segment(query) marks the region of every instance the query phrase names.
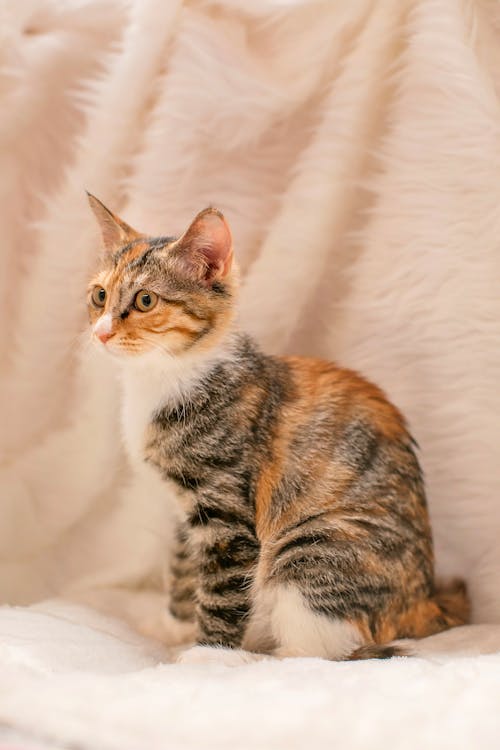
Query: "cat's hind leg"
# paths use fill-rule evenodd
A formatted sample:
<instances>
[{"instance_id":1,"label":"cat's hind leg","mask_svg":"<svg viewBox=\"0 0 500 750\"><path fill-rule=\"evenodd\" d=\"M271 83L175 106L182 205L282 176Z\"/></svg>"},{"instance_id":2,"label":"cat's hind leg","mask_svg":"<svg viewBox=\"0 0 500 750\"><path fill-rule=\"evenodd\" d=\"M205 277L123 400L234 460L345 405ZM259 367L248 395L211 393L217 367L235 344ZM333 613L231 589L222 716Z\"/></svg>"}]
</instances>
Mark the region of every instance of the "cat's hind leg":
<instances>
[{"instance_id":1,"label":"cat's hind leg","mask_svg":"<svg viewBox=\"0 0 500 750\"><path fill-rule=\"evenodd\" d=\"M362 623L352 620L329 616L313 610L295 584L275 585L268 593L268 598L272 600L270 612L270 625L273 637L277 645L274 651L274 655L281 658L290 657L317 657L332 660L346 660L359 648L372 642Z\"/></svg>"},{"instance_id":2,"label":"cat's hind leg","mask_svg":"<svg viewBox=\"0 0 500 750\"><path fill-rule=\"evenodd\" d=\"M373 642L363 623L329 616L315 611L310 607L297 587L291 584L273 586L262 592L258 598L257 618L249 627L243 641L243 648L249 650L196 646L183 652L177 660L182 663L191 664L219 663L228 666L237 666L265 659L272 643L272 655L279 658L296 657L316 657L331 660L341 660L353 658L384 658L380 653L363 655L363 650L372 647ZM267 625L264 619L267 614ZM262 653L249 653L254 651Z\"/></svg>"}]
</instances>

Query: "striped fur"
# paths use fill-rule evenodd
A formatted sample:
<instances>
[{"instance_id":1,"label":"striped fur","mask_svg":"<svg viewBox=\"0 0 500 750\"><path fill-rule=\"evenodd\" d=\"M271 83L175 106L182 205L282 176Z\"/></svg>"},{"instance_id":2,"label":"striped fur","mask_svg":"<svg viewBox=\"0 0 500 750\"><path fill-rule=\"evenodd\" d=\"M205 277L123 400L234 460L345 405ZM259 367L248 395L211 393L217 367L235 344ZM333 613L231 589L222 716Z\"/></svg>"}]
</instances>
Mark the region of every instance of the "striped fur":
<instances>
[{"instance_id":1,"label":"striped fur","mask_svg":"<svg viewBox=\"0 0 500 750\"><path fill-rule=\"evenodd\" d=\"M378 388L351 371L322 360L266 355L233 325L236 278L231 268L232 246L230 233L224 218L212 208L200 213L182 238L144 238L99 204L93 203L107 249L102 268L89 287L89 315L96 331L103 314L110 315L111 336L105 345L120 358L129 386L124 395L131 403L148 395L142 421L126 424L126 434L138 434L141 456L177 489L183 518L172 563L171 613L180 619L196 621L199 644L243 647L282 655L314 655L329 658L382 658L402 652L389 644L394 638L419 638L467 621L467 598L462 584L444 593L435 586L431 533L421 470L403 417ZM139 290L147 290L159 298L153 309L141 313L135 300ZM106 289L106 305L98 308L93 301L96 287Z\"/></svg>"}]
</instances>

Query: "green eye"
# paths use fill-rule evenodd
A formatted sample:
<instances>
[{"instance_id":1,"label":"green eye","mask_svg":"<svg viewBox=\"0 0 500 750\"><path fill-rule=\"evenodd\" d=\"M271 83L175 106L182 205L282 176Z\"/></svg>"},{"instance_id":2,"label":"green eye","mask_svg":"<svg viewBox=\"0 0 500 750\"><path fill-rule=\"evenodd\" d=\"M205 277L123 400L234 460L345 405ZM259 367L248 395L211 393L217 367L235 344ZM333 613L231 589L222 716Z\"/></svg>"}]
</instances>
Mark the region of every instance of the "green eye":
<instances>
[{"instance_id":1,"label":"green eye","mask_svg":"<svg viewBox=\"0 0 500 750\"><path fill-rule=\"evenodd\" d=\"M152 309L156 306L158 299L157 295L153 292L150 292L146 290L142 290L138 292L135 298L135 306L138 310L142 312L146 312Z\"/></svg>"},{"instance_id":2,"label":"green eye","mask_svg":"<svg viewBox=\"0 0 500 750\"><path fill-rule=\"evenodd\" d=\"M91 297L93 303L98 307L104 307L106 299L106 292L104 288L97 286L93 289Z\"/></svg>"}]
</instances>

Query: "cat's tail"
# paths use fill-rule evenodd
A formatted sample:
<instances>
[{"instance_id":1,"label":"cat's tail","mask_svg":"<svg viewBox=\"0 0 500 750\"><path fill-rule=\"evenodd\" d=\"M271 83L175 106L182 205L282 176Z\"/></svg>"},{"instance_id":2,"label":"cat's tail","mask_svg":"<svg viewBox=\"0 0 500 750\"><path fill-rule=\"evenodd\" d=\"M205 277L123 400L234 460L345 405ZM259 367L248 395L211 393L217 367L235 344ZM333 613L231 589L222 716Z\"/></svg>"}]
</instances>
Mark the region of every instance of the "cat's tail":
<instances>
[{"instance_id":1,"label":"cat's tail","mask_svg":"<svg viewBox=\"0 0 500 750\"><path fill-rule=\"evenodd\" d=\"M470 612L470 604L465 582L459 579L455 579L438 587L433 597L420 603L411 611L404 614L404 626L408 639L403 642L394 642L386 644L369 644L361 647L350 655L349 660L374 659L385 659L397 656L414 656L417 652L414 643L411 639L420 639L428 637L457 626L465 625L469 622Z\"/></svg>"}]
</instances>

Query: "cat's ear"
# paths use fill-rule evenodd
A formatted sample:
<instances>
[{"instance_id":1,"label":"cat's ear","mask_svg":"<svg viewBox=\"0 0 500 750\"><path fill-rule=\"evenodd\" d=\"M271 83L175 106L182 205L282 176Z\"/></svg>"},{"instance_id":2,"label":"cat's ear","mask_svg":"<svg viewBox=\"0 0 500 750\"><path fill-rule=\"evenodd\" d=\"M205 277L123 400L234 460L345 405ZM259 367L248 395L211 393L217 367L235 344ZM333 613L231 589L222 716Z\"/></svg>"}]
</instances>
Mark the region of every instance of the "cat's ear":
<instances>
[{"instance_id":1,"label":"cat's ear","mask_svg":"<svg viewBox=\"0 0 500 750\"><path fill-rule=\"evenodd\" d=\"M190 274L203 283L208 285L227 276L231 268L233 254L232 237L229 227L221 212L214 208L207 208L198 214L187 230L177 242L178 256Z\"/></svg>"},{"instance_id":2,"label":"cat's ear","mask_svg":"<svg viewBox=\"0 0 500 750\"><path fill-rule=\"evenodd\" d=\"M87 192L89 203L100 227L104 248L107 253L111 253L116 252L119 248L140 237L141 235L115 215L100 201L94 196Z\"/></svg>"}]
</instances>

